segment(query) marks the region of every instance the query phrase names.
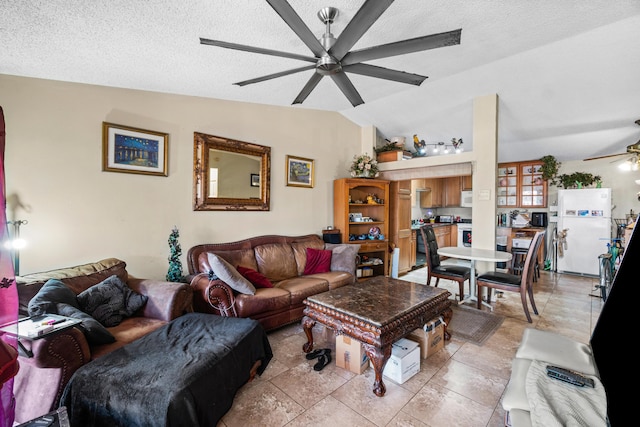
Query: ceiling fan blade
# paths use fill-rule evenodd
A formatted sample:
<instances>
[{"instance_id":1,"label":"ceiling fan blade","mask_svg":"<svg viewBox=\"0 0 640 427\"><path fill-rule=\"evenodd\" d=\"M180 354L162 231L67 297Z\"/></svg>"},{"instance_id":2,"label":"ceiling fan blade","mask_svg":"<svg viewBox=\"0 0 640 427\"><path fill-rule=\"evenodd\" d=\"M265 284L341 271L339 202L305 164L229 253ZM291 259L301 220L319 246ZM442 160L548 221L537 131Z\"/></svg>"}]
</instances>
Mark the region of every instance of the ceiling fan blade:
<instances>
[{"instance_id":1,"label":"ceiling fan blade","mask_svg":"<svg viewBox=\"0 0 640 427\"><path fill-rule=\"evenodd\" d=\"M351 103L353 107L357 106L364 103L361 97L345 73L339 72L331 75L331 77L335 83Z\"/></svg>"},{"instance_id":2,"label":"ceiling fan blade","mask_svg":"<svg viewBox=\"0 0 640 427\"><path fill-rule=\"evenodd\" d=\"M390 57L399 55L460 44L461 33L462 29L452 31L409 39L350 52L345 56L341 62L343 66L370 60Z\"/></svg>"},{"instance_id":3,"label":"ceiling fan blade","mask_svg":"<svg viewBox=\"0 0 640 427\"><path fill-rule=\"evenodd\" d=\"M300 104L304 102L304 101L309 95L317 85L324 76L316 72L315 71L296 98L294 100L292 104Z\"/></svg>"},{"instance_id":4,"label":"ceiling fan blade","mask_svg":"<svg viewBox=\"0 0 640 427\"><path fill-rule=\"evenodd\" d=\"M315 65L309 65L303 67L275 73L260 77L239 82L233 84L235 85L242 86L257 83L275 78L284 76L304 71L312 69L315 69Z\"/></svg>"},{"instance_id":5,"label":"ceiling fan blade","mask_svg":"<svg viewBox=\"0 0 640 427\"><path fill-rule=\"evenodd\" d=\"M367 0L340 34L334 46L330 50L330 54L340 61L363 35L394 1L392 0Z\"/></svg>"},{"instance_id":6,"label":"ceiling fan blade","mask_svg":"<svg viewBox=\"0 0 640 427\"><path fill-rule=\"evenodd\" d=\"M368 64L357 63L343 67L343 71L378 78L419 86L428 77L416 74L409 73L372 65Z\"/></svg>"},{"instance_id":7,"label":"ceiling fan blade","mask_svg":"<svg viewBox=\"0 0 640 427\"><path fill-rule=\"evenodd\" d=\"M291 53L256 47L222 41L200 38L200 43L202 44L237 50L249 52L282 57L316 63L318 58Z\"/></svg>"},{"instance_id":8,"label":"ceiling fan blade","mask_svg":"<svg viewBox=\"0 0 640 427\"><path fill-rule=\"evenodd\" d=\"M326 52L316 37L298 15L286 0L266 0L276 12L285 22L298 36L307 47L312 51L315 56L319 58L325 54Z\"/></svg>"},{"instance_id":9,"label":"ceiling fan blade","mask_svg":"<svg viewBox=\"0 0 640 427\"><path fill-rule=\"evenodd\" d=\"M592 157L583 159L583 161L595 160L600 159L614 157L624 155L628 155L628 153L620 153L616 154L607 155Z\"/></svg>"}]
</instances>

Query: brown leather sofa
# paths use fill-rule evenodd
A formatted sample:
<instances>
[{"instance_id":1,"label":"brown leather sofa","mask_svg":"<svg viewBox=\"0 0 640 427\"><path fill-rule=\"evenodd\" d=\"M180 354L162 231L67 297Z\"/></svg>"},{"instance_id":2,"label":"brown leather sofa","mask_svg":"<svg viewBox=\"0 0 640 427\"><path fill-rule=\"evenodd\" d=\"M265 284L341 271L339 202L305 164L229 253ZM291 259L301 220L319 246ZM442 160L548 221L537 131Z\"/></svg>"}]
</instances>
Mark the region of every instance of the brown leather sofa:
<instances>
[{"instance_id":1,"label":"brown leather sofa","mask_svg":"<svg viewBox=\"0 0 640 427\"><path fill-rule=\"evenodd\" d=\"M124 319L118 326L106 328L115 338L115 342L91 346L81 329L74 327L35 340L21 340L26 349L32 352L32 358L23 354L19 357L20 369L15 378L14 391L16 398L16 422L26 422L55 409L69 379L77 369L90 361L108 353L149 333L183 314L192 310L192 291L188 284L133 278L128 275L125 262L114 258L110 258L93 263L23 276L16 278L19 298L19 314L26 317L29 302L49 279L58 279L77 294L116 274L133 291L148 297L146 304L131 317Z\"/></svg>"},{"instance_id":2,"label":"brown leather sofa","mask_svg":"<svg viewBox=\"0 0 640 427\"><path fill-rule=\"evenodd\" d=\"M320 236L314 234L294 237L274 235L259 236L236 242L213 244L202 244L190 248L187 255L188 269L191 276L191 285L194 291L193 302L195 311L235 317L248 317L259 321L266 330L271 330L302 319L304 307L303 301L306 297L354 283L355 279L355 261L359 245L326 245ZM242 266L256 271L267 277L274 284L273 288L257 288L254 295L238 292L223 281L209 274L213 271L209 262L209 253L216 254L234 267ZM332 249L331 271L317 274L303 275L307 261L306 248L321 249ZM338 263L339 256L343 259Z\"/></svg>"}]
</instances>

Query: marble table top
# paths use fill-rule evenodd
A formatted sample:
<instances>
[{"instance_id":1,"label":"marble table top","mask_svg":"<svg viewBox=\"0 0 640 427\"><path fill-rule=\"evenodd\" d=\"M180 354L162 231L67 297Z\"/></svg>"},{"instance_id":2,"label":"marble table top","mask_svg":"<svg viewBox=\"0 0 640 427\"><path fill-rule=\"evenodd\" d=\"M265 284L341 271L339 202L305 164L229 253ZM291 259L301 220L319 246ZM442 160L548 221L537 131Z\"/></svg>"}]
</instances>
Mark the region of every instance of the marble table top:
<instances>
[{"instance_id":1,"label":"marble table top","mask_svg":"<svg viewBox=\"0 0 640 427\"><path fill-rule=\"evenodd\" d=\"M423 304L433 303L434 299L439 300L447 300L451 294L447 290L383 276L377 276L370 279L307 297L308 301L343 313L379 327L386 325L400 318Z\"/></svg>"}]
</instances>

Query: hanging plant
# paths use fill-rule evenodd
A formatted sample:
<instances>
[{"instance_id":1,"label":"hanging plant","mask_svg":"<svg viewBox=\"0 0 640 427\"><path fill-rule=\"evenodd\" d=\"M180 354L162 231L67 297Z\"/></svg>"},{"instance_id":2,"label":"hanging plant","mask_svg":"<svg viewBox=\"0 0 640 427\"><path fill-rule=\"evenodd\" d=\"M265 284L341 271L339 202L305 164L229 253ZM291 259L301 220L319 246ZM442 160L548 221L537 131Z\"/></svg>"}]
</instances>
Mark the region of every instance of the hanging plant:
<instances>
[{"instance_id":1,"label":"hanging plant","mask_svg":"<svg viewBox=\"0 0 640 427\"><path fill-rule=\"evenodd\" d=\"M557 181L564 189L579 188L584 188L592 185L595 183L601 183L601 177L590 173L580 172L575 172L571 174L564 174L557 176Z\"/></svg>"},{"instance_id":2,"label":"hanging plant","mask_svg":"<svg viewBox=\"0 0 640 427\"><path fill-rule=\"evenodd\" d=\"M551 155L546 155L540 159L543 163L541 167L542 177L545 180L551 185L557 185L559 182L558 177L558 173L561 163L557 161L555 157Z\"/></svg>"}]
</instances>

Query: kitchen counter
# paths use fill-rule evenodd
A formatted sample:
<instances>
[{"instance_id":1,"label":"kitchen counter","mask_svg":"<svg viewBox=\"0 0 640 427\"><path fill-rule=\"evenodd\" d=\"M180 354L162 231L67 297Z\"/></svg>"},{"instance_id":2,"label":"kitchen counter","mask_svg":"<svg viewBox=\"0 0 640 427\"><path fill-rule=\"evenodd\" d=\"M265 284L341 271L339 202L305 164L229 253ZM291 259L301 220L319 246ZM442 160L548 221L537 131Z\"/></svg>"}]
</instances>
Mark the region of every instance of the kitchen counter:
<instances>
[{"instance_id":1,"label":"kitchen counter","mask_svg":"<svg viewBox=\"0 0 640 427\"><path fill-rule=\"evenodd\" d=\"M435 228L446 226L456 225L456 223L427 223L420 225L421 224L416 225L412 225L411 228L413 230L418 230L423 225L430 225Z\"/></svg>"}]
</instances>

